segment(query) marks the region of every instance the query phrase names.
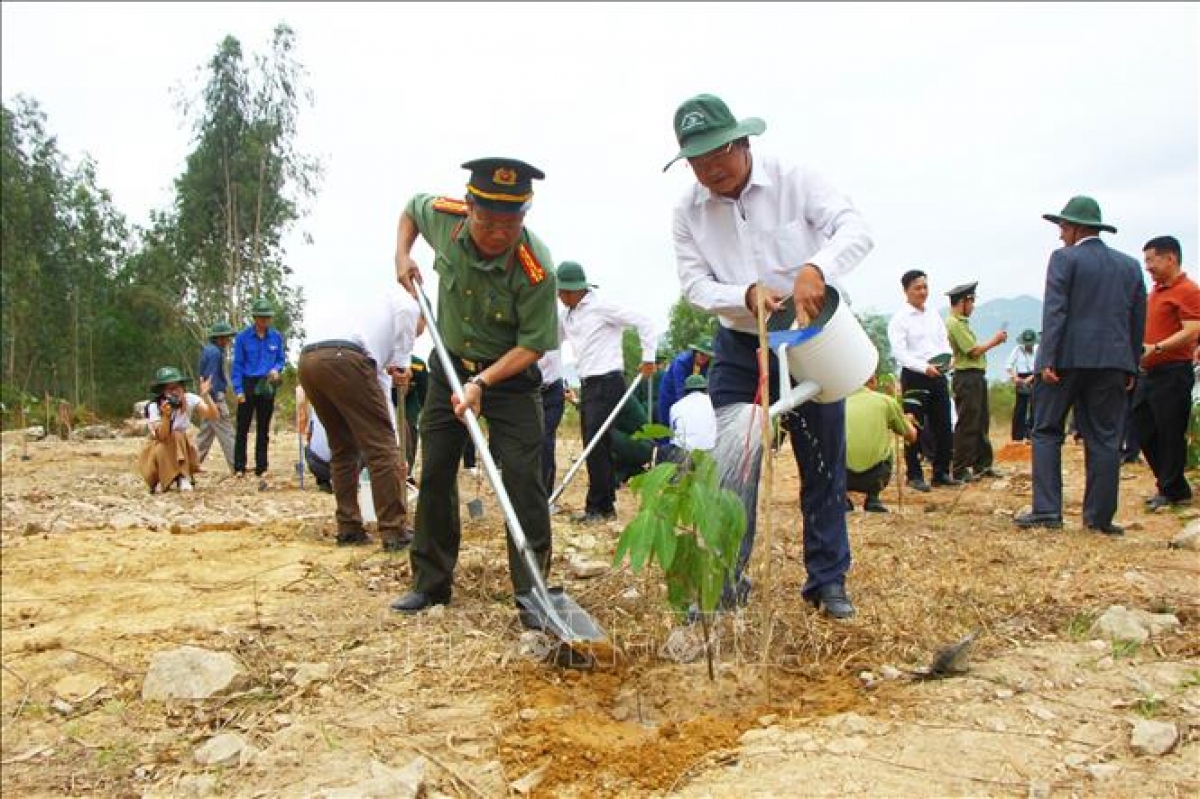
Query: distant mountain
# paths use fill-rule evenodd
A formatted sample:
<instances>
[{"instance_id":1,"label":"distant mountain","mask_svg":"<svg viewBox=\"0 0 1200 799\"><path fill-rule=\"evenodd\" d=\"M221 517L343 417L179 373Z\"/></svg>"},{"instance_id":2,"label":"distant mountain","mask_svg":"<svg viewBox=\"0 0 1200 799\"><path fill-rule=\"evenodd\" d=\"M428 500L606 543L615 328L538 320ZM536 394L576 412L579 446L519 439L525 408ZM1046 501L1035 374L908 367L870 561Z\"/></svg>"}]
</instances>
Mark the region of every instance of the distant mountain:
<instances>
[{"instance_id":1,"label":"distant mountain","mask_svg":"<svg viewBox=\"0 0 1200 799\"><path fill-rule=\"evenodd\" d=\"M1034 297L1024 295L1014 298L997 298L978 304L973 312L970 321L978 339L985 340L989 338L1005 324L1009 335L1008 342L990 351L987 356L988 365L987 374L988 381L1001 381L1007 379L1006 363L1018 336L1023 330L1030 329L1040 332L1042 316L1042 301Z\"/></svg>"}]
</instances>

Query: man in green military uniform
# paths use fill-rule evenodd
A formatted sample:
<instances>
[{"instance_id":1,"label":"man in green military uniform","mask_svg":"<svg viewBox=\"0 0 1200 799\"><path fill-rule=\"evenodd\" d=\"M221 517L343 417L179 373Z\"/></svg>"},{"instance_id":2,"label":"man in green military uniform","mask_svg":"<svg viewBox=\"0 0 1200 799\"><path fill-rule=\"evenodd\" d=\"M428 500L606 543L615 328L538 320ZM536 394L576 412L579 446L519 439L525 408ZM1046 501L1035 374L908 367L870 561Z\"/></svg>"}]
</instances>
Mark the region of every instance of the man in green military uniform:
<instances>
[{"instance_id":1,"label":"man in green military uniform","mask_svg":"<svg viewBox=\"0 0 1200 799\"><path fill-rule=\"evenodd\" d=\"M946 322L947 335L951 345L953 373L952 390L957 418L953 435L953 458L952 475L962 481L969 482L984 476L999 476L993 467L993 454L989 436L990 420L986 374L986 353L1007 340L1007 332L1001 329L986 342L979 343L968 322L975 306L977 282L955 286L947 293L951 303L951 312Z\"/></svg>"},{"instance_id":2,"label":"man in green military uniform","mask_svg":"<svg viewBox=\"0 0 1200 799\"><path fill-rule=\"evenodd\" d=\"M430 359L428 392L419 425L423 458L415 537L411 549L414 589L390 605L396 611L414 613L450 601L461 534L457 485L458 465L469 434L461 419L468 407L488 421L491 451L503 475L504 486L530 546L545 574L552 553L548 498L541 467L543 426L540 374L536 364L543 352L558 347L557 290L549 249L523 224L532 196L532 180L545 177L540 170L516 159L488 158L462 164L471 172L465 200L419 194L408 201L399 221L395 259L398 281L412 293L423 278L410 253L419 234L433 249L439 282L436 323L463 387L463 396L453 396L439 358ZM517 594L531 590L532 579L511 541L507 542L510 574Z\"/></svg>"}]
</instances>

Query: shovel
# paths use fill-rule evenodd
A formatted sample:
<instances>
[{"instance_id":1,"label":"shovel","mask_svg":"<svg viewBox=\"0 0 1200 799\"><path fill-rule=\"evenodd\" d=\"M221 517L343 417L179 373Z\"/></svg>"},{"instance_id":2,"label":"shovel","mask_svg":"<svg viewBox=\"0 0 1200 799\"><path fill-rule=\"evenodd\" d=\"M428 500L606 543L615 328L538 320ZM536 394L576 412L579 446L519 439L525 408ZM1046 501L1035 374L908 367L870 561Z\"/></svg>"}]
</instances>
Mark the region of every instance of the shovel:
<instances>
[{"instance_id":1,"label":"shovel","mask_svg":"<svg viewBox=\"0 0 1200 799\"><path fill-rule=\"evenodd\" d=\"M467 502L467 507L469 518L473 520L477 520L483 518L483 505L482 501L479 497L479 492L482 479L481 475L477 474L475 482L475 497Z\"/></svg>"},{"instance_id":2,"label":"shovel","mask_svg":"<svg viewBox=\"0 0 1200 799\"><path fill-rule=\"evenodd\" d=\"M570 597L559 589L552 591L547 588L541 569L528 542L502 482L479 423L473 411L468 407L463 417L504 515L507 533L524 562L533 585L532 590L515 595L518 605L543 629L585 656L611 651L607 638L594 620ZM422 286L416 282L416 297L427 322L428 331L452 392L460 397L465 395L451 358L439 333L431 306Z\"/></svg>"},{"instance_id":3,"label":"shovel","mask_svg":"<svg viewBox=\"0 0 1200 799\"><path fill-rule=\"evenodd\" d=\"M626 391L596 434L572 465L562 482L549 498L549 502L552 506L578 471L590 453L613 423L621 410L635 391L644 376L639 372L629 386Z\"/></svg>"}]
</instances>

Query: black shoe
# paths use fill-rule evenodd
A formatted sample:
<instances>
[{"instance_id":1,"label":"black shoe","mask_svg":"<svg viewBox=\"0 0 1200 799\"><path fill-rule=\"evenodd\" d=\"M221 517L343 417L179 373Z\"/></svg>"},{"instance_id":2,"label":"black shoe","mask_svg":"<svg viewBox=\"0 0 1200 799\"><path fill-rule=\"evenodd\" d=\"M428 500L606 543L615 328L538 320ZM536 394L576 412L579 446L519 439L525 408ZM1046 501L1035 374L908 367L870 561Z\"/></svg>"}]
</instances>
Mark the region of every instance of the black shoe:
<instances>
[{"instance_id":1,"label":"black shoe","mask_svg":"<svg viewBox=\"0 0 1200 799\"><path fill-rule=\"evenodd\" d=\"M611 521L616 519L616 512L611 510L609 511L588 511L572 515L570 519L573 523L586 524L591 524Z\"/></svg>"},{"instance_id":2,"label":"black shoe","mask_svg":"<svg viewBox=\"0 0 1200 799\"><path fill-rule=\"evenodd\" d=\"M1048 514L1038 514L1030 512L1030 513L1019 514L1013 517L1013 521L1016 526L1024 528L1031 528L1040 527L1052 529L1058 529L1062 528L1063 524L1061 517L1055 516Z\"/></svg>"},{"instance_id":3,"label":"black shoe","mask_svg":"<svg viewBox=\"0 0 1200 799\"><path fill-rule=\"evenodd\" d=\"M889 513L888 509L877 496L868 496L864 504L864 510L868 512L879 513Z\"/></svg>"},{"instance_id":4,"label":"black shoe","mask_svg":"<svg viewBox=\"0 0 1200 799\"><path fill-rule=\"evenodd\" d=\"M1191 503L1191 497L1180 499L1173 499L1161 494L1156 494L1145 502L1147 510L1153 512L1162 508Z\"/></svg>"},{"instance_id":5,"label":"black shoe","mask_svg":"<svg viewBox=\"0 0 1200 799\"><path fill-rule=\"evenodd\" d=\"M331 482L318 482L317 487L319 491L329 494L333 494L333 488Z\"/></svg>"},{"instance_id":6,"label":"black shoe","mask_svg":"<svg viewBox=\"0 0 1200 799\"><path fill-rule=\"evenodd\" d=\"M908 486L914 490L920 492L927 493L931 491L930 485L922 478L911 478L907 480Z\"/></svg>"},{"instance_id":7,"label":"black shoe","mask_svg":"<svg viewBox=\"0 0 1200 799\"><path fill-rule=\"evenodd\" d=\"M957 479L948 474L944 474L940 475L935 475L932 480L932 486L937 487L958 487L962 485L963 481Z\"/></svg>"},{"instance_id":8,"label":"black shoe","mask_svg":"<svg viewBox=\"0 0 1200 799\"><path fill-rule=\"evenodd\" d=\"M811 597L807 601L820 611L835 619L847 619L853 617L855 613L855 609L842 585L834 583L823 586Z\"/></svg>"},{"instance_id":9,"label":"black shoe","mask_svg":"<svg viewBox=\"0 0 1200 799\"><path fill-rule=\"evenodd\" d=\"M370 540L366 532L362 530L354 530L352 531L343 531L338 533L336 539L337 546L355 546L369 544Z\"/></svg>"},{"instance_id":10,"label":"black shoe","mask_svg":"<svg viewBox=\"0 0 1200 799\"><path fill-rule=\"evenodd\" d=\"M417 591L413 591L390 603L390 608L395 611L409 614L421 612L435 605L447 605L450 600L449 594L430 594Z\"/></svg>"},{"instance_id":11,"label":"black shoe","mask_svg":"<svg viewBox=\"0 0 1200 799\"><path fill-rule=\"evenodd\" d=\"M998 478L1003 477L1003 474L993 467L990 466L977 471L973 474L976 480L984 478Z\"/></svg>"},{"instance_id":12,"label":"black shoe","mask_svg":"<svg viewBox=\"0 0 1200 799\"><path fill-rule=\"evenodd\" d=\"M1099 525L1085 524L1085 529L1106 535L1115 537L1124 535L1124 528L1119 525L1110 522L1106 525Z\"/></svg>"},{"instance_id":13,"label":"black shoe","mask_svg":"<svg viewBox=\"0 0 1200 799\"><path fill-rule=\"evenodd\" d=\"M396 534L388 534L382 536L381 547L384 552L398 552L402 551L410 546L414 537L414 532L408 528L402 528L400 532Z\"/></svg>"},{"instance_id":14,"label":"black shoe","mask_svg":"<svg viewBox=\"0 0 1200 799\"><path fill-rule=\"evenodd\" d=\"M964 469L955 473L953 480L954 479L963 484L975 482L979 478L969 470Z\"/></svg>"}]
</instances>

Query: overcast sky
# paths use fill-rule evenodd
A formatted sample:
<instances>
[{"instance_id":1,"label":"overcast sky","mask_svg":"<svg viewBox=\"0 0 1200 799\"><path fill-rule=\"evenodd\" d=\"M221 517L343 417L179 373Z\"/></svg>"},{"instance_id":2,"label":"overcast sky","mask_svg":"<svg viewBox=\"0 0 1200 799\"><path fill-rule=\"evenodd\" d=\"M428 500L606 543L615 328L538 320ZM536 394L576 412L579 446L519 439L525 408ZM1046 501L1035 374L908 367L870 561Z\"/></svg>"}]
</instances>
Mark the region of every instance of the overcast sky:
<instances>
[{"instance_id":1,"label":"overcast sky","mask_svg":"<svg viewBox=\"0 0 1200 799\"><path fill-rule=\"evenodd\" d=\"M601 290L665 323L668 309L679 293L670 230L672 204L692 178L686 166L660 171L677 149L671 126L674 108L696 92L718 93L739 117L762 116L768 127L752 148L814 167L855 201L875 233L876 249L845 282L858 309L893 311L902 300L898 276L911 267L928 271L935 294L967 280L980 280L979 299L1042 293L1045 263L1057 243L1057 228L1041 219L1078 193L1093 195L1119 232L1106 240L1138 258L1147 238L1172 233L1182 240L1186 266L1195 267L1198 251L1197 4L563 4L40 4L3 2L0 81L6 104L19 92L39 100L62 149L72 158L88 151L98 162L99 180L131 221L145 224L152 209L165 208L192 141L172 98L172 87L198 88L205 76L200 70L227 33L240 39L246 51L266 51L276 22L292 25L316 104L301 113L301 147L321 158L327 172L313 210L289 245L288 260L307 296L309 321L325 319L390 282L397 216L411 193L462 194L466 176L458 164L475 157L503 154L525 159L546 171L526 223L546 241L556 260L579 260Z\"/></svg>"}]
</instances>

